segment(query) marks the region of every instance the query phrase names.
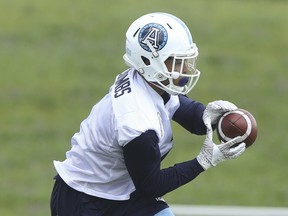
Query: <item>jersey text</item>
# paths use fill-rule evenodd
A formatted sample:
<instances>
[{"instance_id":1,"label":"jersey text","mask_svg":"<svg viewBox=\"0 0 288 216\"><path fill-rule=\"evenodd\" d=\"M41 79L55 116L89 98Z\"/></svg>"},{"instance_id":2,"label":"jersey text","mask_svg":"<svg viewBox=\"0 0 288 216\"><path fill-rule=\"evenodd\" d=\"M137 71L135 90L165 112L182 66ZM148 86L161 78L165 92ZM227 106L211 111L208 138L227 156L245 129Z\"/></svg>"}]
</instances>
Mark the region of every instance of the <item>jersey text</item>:
<instances>
[{"instance_id":1,"label":"jersey text","mask_svg":"<svg viewBox=\"0 0 288 216\"><path fill-rule=\"evenodd\" d=\"M117 98L126 93L130 93L131 91L129 78L127 77L128 73L123 73L125 74L121 74L117 80L115 84L115 86L114 97Z\"/></svg>"}]
</instances>

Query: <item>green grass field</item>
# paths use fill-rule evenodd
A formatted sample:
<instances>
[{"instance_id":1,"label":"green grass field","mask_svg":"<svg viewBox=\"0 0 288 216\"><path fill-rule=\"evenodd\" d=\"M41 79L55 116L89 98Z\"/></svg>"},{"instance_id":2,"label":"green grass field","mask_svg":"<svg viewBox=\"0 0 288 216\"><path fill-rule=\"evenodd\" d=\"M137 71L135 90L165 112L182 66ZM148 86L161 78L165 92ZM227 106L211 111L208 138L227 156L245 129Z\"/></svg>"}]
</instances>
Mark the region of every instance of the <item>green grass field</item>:
<instances>
[{"instance_id":1,"label":"green grass field","mask_svg":"<svg viewBox=\"0 0 288 216\"><path fill-rule=\"evenodd\" d=\"M190 94L191 97L204 103L218 99L230 100L240 107L250 110L258 120L259 136L254 146L238 159L223 164L200 175L196 180L165 196L166 200L171 203L218 205L275 206L287 207L288 199L287 172L288 152L287 118L288 78L287 72L288 64L288 28L288 2L277 0L272 1L242 0L220 1L196 0L166 1L156 0L152 1L112 0L101 1L37 0L2 0L0 4L0 133L0 169L1 173L0 186L0 215L44 216L49 215L49 200L55 172L51 161L55 159L62 160L65 153L69 148L71 136L78 131L80 122L87 116L91 108L107 91L114 80L114 76L126 68L122 59L125 41L125 32L134 19L148 12L161 11L170 12L181 18L189 27L200 51L198 66L202 74L198 84ZM165 168L175 163L194 158L198 153L205 137L192 136L173 123L175 131L175 147L164 163Z\"/></svg>"}]
</instances>

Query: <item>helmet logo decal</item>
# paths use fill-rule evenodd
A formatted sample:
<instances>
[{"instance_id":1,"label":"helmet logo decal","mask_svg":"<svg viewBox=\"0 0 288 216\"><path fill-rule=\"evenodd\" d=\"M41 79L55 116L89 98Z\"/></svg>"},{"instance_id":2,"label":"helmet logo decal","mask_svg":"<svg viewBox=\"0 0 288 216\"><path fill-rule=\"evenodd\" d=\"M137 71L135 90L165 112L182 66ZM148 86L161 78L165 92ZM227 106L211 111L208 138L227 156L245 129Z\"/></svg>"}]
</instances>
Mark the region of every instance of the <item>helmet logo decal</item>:
<instances>
[{"instance_id":1,"label":"helmet logo decal","mask_svg":"<svg viewBox=\"0 0 288 216\"><path fill-rule=\"evenodd\" d=\"M168 39L168 34L166 30L162 25L154 23L151 23L144 26L139 33L138 37L138 41L141 47L145 50L149 52L152 52L148 45L147 46L147 41L152 45L154 49L158 51L162 49L166 44Z\"/></svg>"}]
</instances>

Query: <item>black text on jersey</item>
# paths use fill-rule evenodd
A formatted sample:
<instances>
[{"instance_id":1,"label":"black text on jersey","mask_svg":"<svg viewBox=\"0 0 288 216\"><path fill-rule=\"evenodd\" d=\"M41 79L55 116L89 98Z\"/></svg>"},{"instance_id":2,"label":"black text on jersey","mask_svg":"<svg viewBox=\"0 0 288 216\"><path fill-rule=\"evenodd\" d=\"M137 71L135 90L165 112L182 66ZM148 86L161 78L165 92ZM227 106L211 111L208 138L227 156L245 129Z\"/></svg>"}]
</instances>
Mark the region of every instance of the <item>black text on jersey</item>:
<instances>
[{"instance_id":1,"label":"black text on jersey","mask_svg":"<svg viewBox=\"0 0 288 216\"><path fill-rule=\"evenodd\" d=\"M128 73L124 73L120 75L119 76L115 84L114 97L117 98L126 93L130 93L131 91L130 83L128 75Z\"/></svg>"}]
</instances>

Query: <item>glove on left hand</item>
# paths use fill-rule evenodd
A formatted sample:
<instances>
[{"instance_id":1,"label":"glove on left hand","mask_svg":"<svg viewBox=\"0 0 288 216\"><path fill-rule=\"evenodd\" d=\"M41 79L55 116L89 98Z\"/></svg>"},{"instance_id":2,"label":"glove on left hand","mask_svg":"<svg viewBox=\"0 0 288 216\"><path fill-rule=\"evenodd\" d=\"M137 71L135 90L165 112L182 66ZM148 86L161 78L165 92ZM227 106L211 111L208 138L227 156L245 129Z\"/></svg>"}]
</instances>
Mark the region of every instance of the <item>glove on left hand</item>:
<instances>
[{"instance_id":1,"label":"glove on left hand","mask_svg":"<svg viewBox=\"0 0 288 216\"><path fill-rule=\"evenodd\" d=\"M242 142L243 141L243 137L240 136L228 141L228 142L217 145L212 141L213 131L211 130L207 130L207 135L201 150L198 156L197 155L197 160L204 170L206 170L212 166L215 166L220 163L227 160L236 158L244 152L246 148L245 147L245 143ZM239 142L243 143L240 144L235 147L231 147L234 145Z\"/></svg>"}]
</instances>

